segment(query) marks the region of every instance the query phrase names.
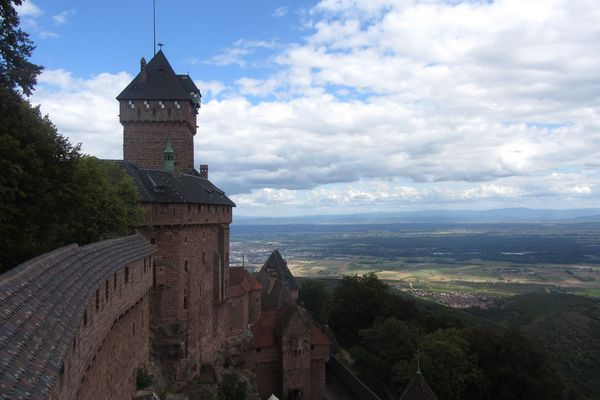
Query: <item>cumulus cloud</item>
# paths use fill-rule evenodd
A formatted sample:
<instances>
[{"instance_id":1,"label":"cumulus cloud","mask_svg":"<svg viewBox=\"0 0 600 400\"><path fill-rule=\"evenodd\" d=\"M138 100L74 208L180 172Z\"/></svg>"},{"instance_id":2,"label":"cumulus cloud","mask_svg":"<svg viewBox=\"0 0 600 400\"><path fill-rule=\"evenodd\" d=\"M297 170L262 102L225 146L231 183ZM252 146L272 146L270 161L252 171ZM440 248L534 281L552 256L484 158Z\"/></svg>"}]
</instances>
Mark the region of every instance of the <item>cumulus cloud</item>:
<instances>
[{"instance_id":1,"label":"cumulus cloud","mask_svg":"<svg viewBox=\"0 0 600 400\"><path fill-rule=\"evenodd\" d=\"M82 143L82 151L102 158L122 159L122 129L118 120L118 104L115 99L119 92L130 82L133 77L127 73L111 74L101 74L87 79L75 78L68 72L64 70L44 70L38 80L38 86L30 100L35 104L40 104L42 112L47 114L62 134L68 137L73 144Z\"/></svg>"},{"instance_id":2,"label":"cumulus cloud","mask_svg":"<svg viewBox=\"0 0 600 400\"><path fill-rule=\"evenodd\" d=\"M277 209L282 213L327 212L449 207L586 207L598 203L600 123L600 47L600 9L590 0L464 2L393 0L322 0L307 13L306 35L296 43L283 44L272 41L240 40L211 59L211 64L249 66L263 49L270 52L263 57L272 67L259 76L243 73L232 82L197 81L206 98L198 118L199 132L195 139L196 161L211 164L211 179L228 192L249 213ZM108 95L105 87L122 88L131 77L127 74L103 75L86 79L74 79L65 71L47 71L42 77L43 86L35 95L58 125L72 135L83 128L87 131L77 137L97 149L89 151L104 157L120 157L121 130L116 117L116 90ZM98 111L90 113L90 103Z\"/></svg>"},{"instance_id":3,"label":"cumulus cloud","mask_svg":"<svg viewBox=\"0 0 600 400\"><path fill-rule=\"evenodd\" d=\"M35 18L43 15L43 11L31 0L25 0L22 4L15 7L16 10L20 17L30 17Z\"/></svg>"}]
</instances>

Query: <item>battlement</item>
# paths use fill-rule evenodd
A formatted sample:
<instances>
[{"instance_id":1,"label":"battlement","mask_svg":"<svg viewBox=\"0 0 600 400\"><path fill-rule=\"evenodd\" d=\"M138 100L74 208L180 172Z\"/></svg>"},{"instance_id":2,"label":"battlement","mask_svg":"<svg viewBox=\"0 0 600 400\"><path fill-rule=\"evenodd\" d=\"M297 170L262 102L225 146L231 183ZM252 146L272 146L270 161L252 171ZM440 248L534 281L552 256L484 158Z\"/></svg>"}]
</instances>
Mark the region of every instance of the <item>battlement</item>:
<instances>
[{"instance_id":1,"label":"battlement","mask_svg":"<svg viewBox=\"0 0 600 400\"><path fill-rule=\"evenodd\" d=\"M169 122L179 122L186 126L195 136L196 130L196 120L197 110L195 105L192 101L184 100L123 100L119 102L120 109L119 119L122 124L141 122L152 122L156 123Z\"/></svg>"}]
</instances>

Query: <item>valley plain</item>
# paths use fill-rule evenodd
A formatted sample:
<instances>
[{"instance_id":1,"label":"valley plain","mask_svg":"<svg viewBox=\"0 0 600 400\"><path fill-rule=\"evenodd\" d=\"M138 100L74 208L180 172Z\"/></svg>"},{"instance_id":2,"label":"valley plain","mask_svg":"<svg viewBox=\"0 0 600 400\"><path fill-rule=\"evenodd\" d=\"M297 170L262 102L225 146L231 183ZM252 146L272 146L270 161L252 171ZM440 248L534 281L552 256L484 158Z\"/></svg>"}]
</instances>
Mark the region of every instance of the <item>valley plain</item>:
<instances>
[{"instance_id":1,"label":"valley plain","mask_svg":"<svg viewBox=\"0 0 600 400\"><path fill-rule=\"evenodd\" d=\"M540 223L437 223L351 224L233 224L231 232L231 261L233 265L244 265L251 270L260 267L270 252L276 248L281 252L295 276L331 279L347 274L363 274L372 271L395 288L454 307L486 306L499 298L516 294L532 292L561 292L600 297L600 222L544 222Z\"/></svg>"}]
</instances>

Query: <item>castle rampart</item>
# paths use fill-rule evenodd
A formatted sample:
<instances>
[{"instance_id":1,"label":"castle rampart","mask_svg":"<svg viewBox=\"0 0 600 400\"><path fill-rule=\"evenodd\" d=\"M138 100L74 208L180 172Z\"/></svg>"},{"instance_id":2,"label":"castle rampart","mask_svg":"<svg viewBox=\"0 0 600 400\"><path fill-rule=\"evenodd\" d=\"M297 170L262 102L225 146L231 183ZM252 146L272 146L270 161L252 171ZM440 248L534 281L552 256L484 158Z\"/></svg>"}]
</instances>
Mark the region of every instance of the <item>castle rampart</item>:
<instances>
[{"instance_id":1,"label":"castle rampart","mask_svg":"<svg viewBox=\"0 0 600 400\"><path fill-rule=\"evenodd\" d=\"M69 245L31 260L3 275L0 285L0 304L2 308L1 367L0 387L4 398L90 399L109 382L115 385L119 397L133 394L132 374L110 374L110 363L126 365L129 372L147 364L149 335L147 308L143 307L148 300L152 280L151 267L153 248L140 234L99 242L86 246ZM126 333L131 330L132 339L126 351L120 351L114 343L125 343ZM138 330L133 335L133 324Z\"/></svg>"}]
</instances>

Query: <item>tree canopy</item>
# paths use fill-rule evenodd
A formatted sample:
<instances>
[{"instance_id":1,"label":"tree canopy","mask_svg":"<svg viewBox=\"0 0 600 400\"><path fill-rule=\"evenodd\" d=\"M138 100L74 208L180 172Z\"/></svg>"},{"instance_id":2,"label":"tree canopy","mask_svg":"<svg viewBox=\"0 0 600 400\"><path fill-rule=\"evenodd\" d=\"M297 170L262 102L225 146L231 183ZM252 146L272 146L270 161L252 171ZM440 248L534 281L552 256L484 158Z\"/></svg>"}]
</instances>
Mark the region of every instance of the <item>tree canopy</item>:
<instances>
[{"instance_id":1,"label":"tree canopy","mask_svg":"<svg viewBox=\"0 0 600 400\"><path fill-rule=\"evenodd\" d=\"M137 203L137 190L133 182L118 166L79 154L79 146L72 146L67 139L59 134L48 118L42 116L38 107L33 107L11 89L0 87L0 270L5 271L34 256L72 242L85 244L115 235L128 233L139 220L140 212Z\"/></svg>"},{"instance_id":2,"label":"tree canopy","mask_svg":"<svg viewBox=\"0 0 600 400\"><path fill-rule=\"evenodd\" d=\"M28 259L55 248L73 242L85 244L115 235L128 233L139 220L140 212L137 202L137 192L133 181L118 167L81 154L79 145L74 146L58 132L47 116L42 116L38 107L33 107L22 95L30 95L42 68L28 61L34 46L28 35L19 28L19 18L14 6L22 4L22 0L0 0L0 273L8 270Z\"/></svg>"},{"instance_id":3,"label":"tree canopy","mask_svg":"<svg viewBox=\"0 0 600 400\"><path fill-rule=\"evenodd\" d=\"M42 67L31 63L28 59L35 47L28 35L19 28L19 17L14 7L22 4L22 0L0 0L0 85L10 90L19 89L26 95L30 95L37 81L37 77L42 70Z\"/></svg>"}]
</instances>

